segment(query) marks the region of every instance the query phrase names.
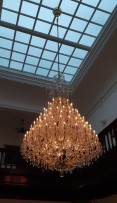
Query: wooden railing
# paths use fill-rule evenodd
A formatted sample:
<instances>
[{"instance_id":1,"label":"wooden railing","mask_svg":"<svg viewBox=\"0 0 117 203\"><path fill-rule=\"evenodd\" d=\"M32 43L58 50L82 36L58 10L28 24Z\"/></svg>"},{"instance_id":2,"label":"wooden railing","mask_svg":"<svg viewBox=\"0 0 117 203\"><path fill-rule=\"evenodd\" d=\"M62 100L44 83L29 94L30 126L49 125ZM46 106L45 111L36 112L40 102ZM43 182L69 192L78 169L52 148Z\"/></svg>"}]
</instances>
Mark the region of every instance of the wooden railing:
<instances>
[{"instance_id":1,"label":"wooden railing","mask_svg":"<svg viewBox=\"0 0 117 203\"><path fill-rule=\"evenodd\" d=\"M114 148L117 147L117 119L115 119L111 124L107 126L104 130L100 132L98 136L99 136L100 141L102 145L103 151L105 154L108 150L109 151Z\"/></svg>"},{"instance_id":2,"label":"wooden railing","mask_svg":"<svg viewBox=\"0 0 117 203\"><path fill-rule=\"evenodd\" d=\"M27 167L27 164L25 160L23 160L23 159L20 152L20 148L19 146L15 146L7 145L3 148L0 148L0 168L3 169L14 169L18 168Z\"/></svg>"},{"instance_id":3,"label":"wooden railing","mask_svg":"<svg viewBox=\"0 0 117 203\"><path fill-rule=\"evenodd\" d=\"M21 157L20 151L20 147L16 146L11 146L7 145L4 148L0 148L0 168L3 169L17 169L24 168L28 167L28 165L25 160ZM101 132L100 132L98 136L99 136L100 141L102 145L103 151L103 153L105 153L111 150L116 147L117 147L117 119L114 120L114 121Z\"/></svg>"}]
</instances>

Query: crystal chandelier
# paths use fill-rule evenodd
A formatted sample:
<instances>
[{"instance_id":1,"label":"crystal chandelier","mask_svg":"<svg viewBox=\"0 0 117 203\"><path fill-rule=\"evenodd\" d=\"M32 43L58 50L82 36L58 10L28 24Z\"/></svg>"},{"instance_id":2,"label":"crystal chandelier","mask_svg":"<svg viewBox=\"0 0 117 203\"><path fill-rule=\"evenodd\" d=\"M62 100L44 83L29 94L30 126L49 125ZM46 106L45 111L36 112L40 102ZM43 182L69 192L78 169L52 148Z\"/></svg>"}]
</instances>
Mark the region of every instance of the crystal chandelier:
<instances>
[{"instance_id":1,"label":"crystal chandelier","mask_svg":"<svg viewBox=\"0 0 117 203\"><path fill-rule=\"evenodd\" d=\"M95 131L93 131L91 127L85 119L85 118L81 116L77 109L74 109L72 103L69 103L68 95L69 91L68 86L65 81L63 75L60 74L59 61L59 41L58 43L58 74L54 78L54 83L50 89L50 94L52 98L52 102L48 102L48 107L44 109L43 113L40 113L39 117L34 122L29 131L25 134L21 148L21 153L24 158L34 166L37 166L45 169L46 170L52 170L59 171L61 176L68 172L72 172L76 168L80 168L86 165L90 165L93 161L98 159L101 154L102 150L98 137ZM61 14L61 10L59 8L55 8L53 12L57 20L57 36L59 40L58 19L59 15Z\"/></svg>"}]
</instances>

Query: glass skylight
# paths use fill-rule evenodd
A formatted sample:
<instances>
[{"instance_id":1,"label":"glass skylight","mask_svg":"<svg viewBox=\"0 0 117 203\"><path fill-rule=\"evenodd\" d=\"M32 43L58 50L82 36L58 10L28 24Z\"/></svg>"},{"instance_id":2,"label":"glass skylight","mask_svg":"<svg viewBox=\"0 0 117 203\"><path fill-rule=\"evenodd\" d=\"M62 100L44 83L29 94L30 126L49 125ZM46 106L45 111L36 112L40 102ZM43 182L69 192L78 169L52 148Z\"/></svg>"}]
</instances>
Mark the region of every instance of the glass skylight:
<instances>
[{"instance_id":1,"label":"glass skylight","mask_svg":"<svg viewBox=\"0 0 117 203\"><path fill-rule=\"evenodd\" d=\"M32 65L25 64L24 67L23 71L27 72L28 73L35 73L36 67L34 66L30 66Z\"/></svg>"},{"instance_id":2,"label":"glass skylight","mask_svg":"<svg viewBox=\"0 0 117 203\"><path fill-rule=\"evenodd\" d=\"M16 34L15 40L20 42L24 42L24 43L28 44L30 39L31 35L21 32L17 31Z\"/></svg>"},{"instance_id":3,"label":"glass skylight","mask_svg":"<svg viewBox=\"0 0 117 203\"><path fill-rule=\"evenodd\" d=\"M14 30L10 29L9 29L5 27L0 26L0 37L4 37L9 39L13 39L14 35Z\"/></svg>"},{"instance_id":4,"label":"glass skylight","mask_svg":"<svg viewBox=\"0 0 117 203\"><path fill-rule=\"evenodd\" d=\"M1 20L2 20L9 23L16 24L17 19L18 15L16 13L6 10L2 9L2 11Z\"/></svg>"},{"instance_id":5,"label":"glass skylight","mask_svg":"<svg viewBox=\"0 0 117 203\"><path fill-rule=\"evenodd\" d=\"M22 68L23 64L18 62L14 61L11 60L10 65L11 68L18 70L22 70Z\"/></svg>"},{"instance_id":6,"label":"glass skylight","mask_svg":"<svg viewBox=\"0 0 117 203\"><path fill-rule=\"evenodd\" d=\"M7 67L9 63L9 60L2 58L0 58L0 66L4 66Z\"/></svg>"},{"instance_id":7,"label":"glass skylight","mask_svg":"<svg viewBox=\"0 0 117 203\"><path fill-rule=\"evenodd\" d=\"M24 1L23 0L21 11L22 14L25 14L31 16L36 17L37 12L38 8L38 6L34 4Z\"/></svg>"},{"instance_id":8,"label":"glass skylight","mask_svg":"<svg viewBox=\"0 0 117 203\"><path fill-rule=\"evenodd\" d=\"M81 0L34 0L4 0L1 7L0 34L0 66L5 69L10 70L17 72L17 74L21 73L35 77L50 81L57 73L58 69L58 42L59 40L60 64L60 71L65 77L66 81L72 83L76 77L75 76L82 67L84 63L83 62L87 60L91 52L98 42L98 38L103 32L109 21L117 8L117 0ZM57 22L53 14L53 8L60 6L62 13L59 19L59 39L57 39Z\"/></svg>"},{"instance_id":9,"label":"glass skylight","mask_svg":"<svg viewBox=\"0 0 117 203\"><path fill-rule=\"evenodd\" d=\"M19 7L20 7L21 0L12 0L12 4L11 1L7 0L4 0L3 3L3 7L7 8L11 10L19 12L17 11L19 11Z\"/></svg>"},{"instance_id":10,"label":"glass skylight","mask_svg":"<svg viewBox=\"0 0 117 203\"><path fill-rule=\"evenodd\" d=\"M88 18L88 21L91 17L94 11L94 9L92 8L81 4L76 14L76 16L78 16L79 17L87 20Z\"/></svg>"},{"instance_id":11,"label":"glass skylight","mask_svg":"<svg viewBox=\"0 0 117 203\"><path fill-rule=\"evenodd\" d=\"M11 49L12 47L12 41L5 39L0 38L0 45L1 47Z\"/></svg>"},{"instance_id":12,"label":"glass skylight","mask_svg":"<svg viewBox=\"0 0 117 203\"><path fill-rule=\"evenodd\" d=\"M34 19L31 18L26 16L20 15L18 23L18 25L26 28L32 29L34 25Z\"/></svg>"},{"instance_id":13,"label":"glass skylight","mask_svg":"<svg viewBox=\"0 0 117 203\"><path fill-rule=\"evenodd\" d=\"M12 54L12 58L11 59L22 62L24 62L25 56L24 54L21 54L13 51Z\"/></svg>"}]
</instances>

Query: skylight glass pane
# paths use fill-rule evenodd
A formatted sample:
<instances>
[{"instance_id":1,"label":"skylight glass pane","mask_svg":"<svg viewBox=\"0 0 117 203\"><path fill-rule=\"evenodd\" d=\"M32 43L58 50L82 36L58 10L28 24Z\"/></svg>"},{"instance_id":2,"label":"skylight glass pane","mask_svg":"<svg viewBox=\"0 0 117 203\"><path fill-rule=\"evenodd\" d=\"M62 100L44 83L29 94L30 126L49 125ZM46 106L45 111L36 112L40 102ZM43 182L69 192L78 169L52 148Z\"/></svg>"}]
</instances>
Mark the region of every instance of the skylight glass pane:
<instances>
[{"instance_id":1,"label":"skylight glass pane","mask_svg":"<svg viewBox=\"0 0 117 203\"><path fill-rule=\"evenodd\" d=\"M23 64L18 62L12 61L10 63L10 67L17 70L22 70L22 68Z\"/></svg>"},{"instance_id":2,"label":"skylight glass pane","mask_svg":"<svg viewBox=\"0 0 117 203\"><path fill-rule=\"evenodd\" d=\"M0 66L4 66L8 67L9 61L9 60L1 58L0 59Z\"/></svg>"},{"instance_id":3,"label":"skylight glass pane","mask_svg":"<svg viewBox=\"0 0 117 203\"><path fill-rule=\"evenodd\" d=\"M96 7L99 1L100 0L82 0L82 2L92 6Z\"/></svg>"},{"instance_id":4,"label":"skylight glass pane","mask_svg":"<svg viewBox=\"0 0 117 203\"><path fill-rule=\"evenodd\" d=\"M38 17L40 19L42 19L46 21L52 22L54 18L54 16L52 12L52 10L44 8L45 7L41 7Z\"/></svg>"},{"instance_id":5,"label":"skylight glass pane","mask_svg":"<svg viewBox=\"0 0 117 203\"><path fill-rule=\"evenodd\" d=\"M50 69L50 68L52 64L52 62L45 60L42 59L40 62L39 66L45 68Z\"/></svg>"},{"instance_id":6,"label":"skylight glass pane","mask_svg":"<svg viewBox=\"0 0 117 203\"><path fill-rule=\"evenodd\" d=\"M78 57L79 58L84 59L88 52L89 51L83 50L76 48L73 54L74 57Z\"/></svg>"},{"instance_id":7,"label":"skylight glass pane","mask_svg":"<svg viewBox=\"0 0 117 203\"><path fill-rule=\"evenodd\" d=\"M47 6L51 8L55 8L58 7L59 1L61 0L55 0L57 1L53 0L49 1L50 0L44 0L42 1L42 5L43 5Z\"/></svg>"},{"instance_id":8,"label":"skylight glass pane","mask_svg":"<svg viewBox=\"0 0 117 203\"><path fill-rule=\"evenodd\" d=\"M116 5L117 7L117 0L102 0L100 4L99 3L99 8L109 12L112 12L115 7Z\"/></svg>"},{"instance_id":9,"label":"skylight glass pane","mask_svg":"<svg viewBox=\"0 0 117 203\"><path fill-rule=\"evenodd\" d=\"M58 43L53 41L48 40L46 44L45 50L46 49L54 51L57 51L58 49Z\"/></svg>"},{"instance_id":10,"label":"skylight glass pane","mask_svg":"<svg viewBox=\"0 0 117 203\"><path fill-rule=\"evenodd\" d=\"M74 67L67 66L65 69L64 73L73 74L75 74L77 70L77 68L72 68Z\"/></svg>"},{"instance_id":11,"label":"skylight glass pane","mask_svg":"<svg viewBox=\"0 0 117 203\"><path fill-rule=\"evenodd\" d=\"M66 54L70 56L72 53L74 49L73 47L62 44L61 48L60 49L60 53Z\"/></svg>"},{"instance_id":12,"label":"skylight glass pane","mask_svg":"<svg viewBox=\"0 0 117 203\"><path fill-rule=\"evenodd\" d=\"M55 71L50 71L49 76L51 78L55 78L53 77L57 75L57 72Z\"/></svg>"},{"instance_id":13,"label":"skylight glass pane","mask_svg":"<svg viewBox=\"0 0 117 203\"><path fill-rule=\"evenodd\" d=\"M52 70L58 71L58 63L55 62L52 67ZM65 65L61 64L59 64L60 73L61 72L63 72Z\"/></svg>"},{"instance_id":14,"label":"skylight glass pane","mask_svg":"<svg viewBox=\"0 0 117 203\"><path fill-rule=\"evenodd\" d=\"M104 25L108 19L110 15L101 11L97 10L93 16L93 19L92 17L91 21Z\"/></svg>"},{"instance_id":15,"label":"skylight glass pane","mask_svg":"<svg viewBox=\"0 0 117 203\"><path fill-rule=\"evenodd\" d=\"M48 59L53 61L55 57L56 53L50 52L45 50L43 53L42 58Z\"/></svg>"},{"instance_id":16,"label":"skylight glass pane","mask_svg":"<svg viewBox=\"0 0 117 203\"><path fill-rule=\"evenodd\" d=\"M76 32L70 31L70 29L67 33L66 37L64 38L67 40L72 41L77 43L81 36L81 34Z\"/></svg>"},{"instance_id":17,"label":"skylight glass pane","mask_svg":"<svg viewBox=\"0 0 117 203\"><path fill-rule=\"evenodd\" d=\"M24 67L23 71L30 73L35 73L36 69L36 67L28 65L29 64L25 64Z\"/></svg>"},{"instance_id":18,"label":"skylight glass pane","mask_svg":"<svg viewBox=\"0 0 117 203\"><path fill-rule=\"evenodd\" d=\"M27 55L26 62L27 63L37 66L39 59L34 57L28 56Z\"/></svg>"},{"instance_id":19,"label":"skylight glass pane","mask_svg":"<svg viewBox=\"0 0 117 203\"><path fill-rule=\"evenodd\" d=\"M83 35L79 43L83 45L85 45L91 47L93 44L95 40L95 38L85 35Z\"/></svg>"},{"instance_id":20,"label":"skylight glass pane","mask_svg":"<svg viewBox=\"0 0 117 203\"><path fill-rule=\"evenodd\" d=\"M73 1L64 0L63 2L62 0L62 3L60 7L61 7L61 10L69 14L72 14L73 15L78 5L79 4ZM66 5L67 5L67 6L66 7Z\"/></svg>"},{"instance_id":21,"label":"skylight glass pane","mask_svg":"<svg viewBox=\"0 0 117 203\"><path fill-rule=\"evenodd\" d=\"M21 9L21 13L26 14L31 16L36 17L38 8L38 6L34 4L27 2L23 1L22 8Z\"/></svg>"},{"instance_id":22,"label":"skylight glass pane","mask_svg":"<svg viewBox=\"0 0 117 203\"><path fill-rule=\"evenodd\" d=\"M12 0L12 2L9 0L3 0L3 7L16 11L19 11L19 8L21 0Z\"/></svg>"},{"instance_id":23,"label":"skylight glass pane","mask_svg":"<svg viewBox=\"0 0 117 203\"><path fill-rule=\"evenodd\" d=\"M90 34L94 36L98 36L98 35L100 32L102 28L103 27L90 23L89 24L85 32L85 33Z\"/></svg>"},{"instance_id":24,"label":"skylight glass pane","mask_svg":"<svg viewBox=\"0 0 117 203\"><path fill-rule=\"evenodd\" d=\"M40 57L42 50L43 49L40 49L30 46L28 52L29 55L31 55L35 56Z\"/></svg>"},{"instance_id":25,"label":"skylight glass pane","mask_svg":"<svg viewBox=\"0 0 117 203\"><path fill-rule=\"evenodd\" d=\"M83 18L87 20L89 20L94 11L94 9L92 8L81 4L76 14L77 16Z\"/></svg>"},{"instance_id":26,"label":"skylight glass pane","mask_svg":"<svg viewBox=\"0 0 117 203\"><path fill-rule=\"evenodd\" d=\"M65 78L65 81L70 82L72 80L73 76L74 75L70 75L64 74Z\"/></svg>"},{"instance_id":27,"label":"skylight glass pane","mask_svg":"<svg viewBox=\"0 0 117 203\"><path fill-rule=\"evenodd\" d=\"M61 14L60 18L59 19L59 25L61 25L65 27L68 27L71 21L72 17L64 14Z\"/></svg>"},{"instance_id":28,"label":"skylight glass pane","mask_svg":"<svg viewBox=\"0 0 117 203\"><path fill-rule=\"evenodd\" d=\"M12 44L13 42L9 40L0 38L0 47L11 49L12 48Z\"/></svg>"},{"instance_id":29,"label":"skylight glass pane","mask_svg":"<svg viewBox=\"0 0 117 203\"><path fill-rule=\"evenodd\" d=\"M0 36L7 37L5 38L13 39L14 35L14 30L10 29L0 26Z\"/></svg>"},{"instance_id":30,"label":"skylight glass pane","mask_svg":"<svg viewBox=\"0 0 117 203\"><path fill-rule=\"evenodd\" d=\"M12 52L12 59L15 60L22 62L24 62L25 56L24 54L16 53L17 52Z\"/></svg>"},{"instance_id":31,"label":"skylight glass pane","mask_svg":"<svg viewBox=\"0 0 117 203\"><path fill-rule=\"evenodd\" d=\"M30 43L29 42L31 35L21 32L17 31L16 34L15 40L26 43Z\"/></svg>"},{"instance_id":32,"label":"skylight glass pane","mask_svg":"<svg viewBox=\"0 0 117 203\"><path fill-rule=\"evenodd\" d=\"M66 30L66 29L59 27L59 36L60 38L64 38L64 37ZM55 36L56 38L57 34L57 26L53 25L52 29L50 33L50 35Z\"/></svg>"},{"instance_id":33,"label":"skylight glass pane","mask_svg":"<svg viewBox=\"0 0 117 203\"><path fill-rule=\"evenodd\" d=\"M68 62L69 58L70 57L59 54L59 59L61 63L66 64ZM58 61L58 57L57 56L56 61Z\"/></svg>"},{"instance_id":34,"label":"skylight glass pane","mask_svg":"<svg viewBox=\"0 0 117 203\"><path fill-rule=\"evenodd\" d=\"M72 66L79 67L82 62L82 60L78 59L72 57L69 62L68 65Z\"/></svg>"},{"instance_id":35,"label":"skylight glass pane","mask_svg":"<svg viewBox=\"0 0 117 203\"><path fill-rule=\"evenodd\" d=\"M39 47L42 47L43 48L46 41L45 39L34 36L32 36L31 42L31 46L32 45Z\"/></svg>"},{"instance_id":36,"label":"skylight glass pane","mask_svg":"<svg viewBox=\"0 0 117 203\"><path fill-rule=\"evenodd\" d=\"M1 20L4 21L14 24L16 24L17 18L18 15L15 13L2 9Z\"/></svg>"},{"instance_id":37,"label":"skylight glass pane","mask_svg":"<svg viewBox=\"0 0 117 203\"><path fill-rule=\"evenodd\" d=\"M20 43L15 42L14 45L13 49L16 51L23 52L21 53L26 53L27 49L28 46Z\"/></svg>"},{"instance_id":38,"label":"skylight glass pane","mask_svg":"<svg viewBox=\"0 0 117 203\"><path fill-rule=\"evenodd\" d=\"M11 51L6 50L4 49L0 49L0 55L1 57L10 58Z\"/></svg>"},{"instance_id":39,"label":"skylight glass pane","mask_svg":"<svg viewBox=\"0 0 117 203\"><path fill-rule=\"evenodd\" d=\"M48 74L48 70L46 69L38 68L36 74L43 76L47 76Z\"/></svg>"},{"instance_id":40,"label":"skylight glass pane","mask_svg":"<svg viewBox=\"0 0 117 203\"><path fill-rule=\"evenodd\" d=\"M51 24L39 21L37 21L35 27L35 29L33 30L40 32L47 34L48 34L49 30L50 30Z\"/></svg>"},{"instance_id":41,"label":"skylight glass pane","mask_svg":"<svg viewBox=\"0 0 117 203\"><path fill-rule=\"evenodd\" d=\"M70 28L75 30L78 31L83 32L87 24L87 22L76 18L74 18L74 19L70 27Z\"/></svg>"},{"instance_id":42,"label":"skylight glass pane","mask_svg":"<svg viewBox=\"0 0 117 203\"><path fill-rule=\"evenodd\" d=\"M19 22L18 20L18 25L26 28L32 29L34 25L34 19L21 15L20 14Z\"/></svg>"}]
</instances>

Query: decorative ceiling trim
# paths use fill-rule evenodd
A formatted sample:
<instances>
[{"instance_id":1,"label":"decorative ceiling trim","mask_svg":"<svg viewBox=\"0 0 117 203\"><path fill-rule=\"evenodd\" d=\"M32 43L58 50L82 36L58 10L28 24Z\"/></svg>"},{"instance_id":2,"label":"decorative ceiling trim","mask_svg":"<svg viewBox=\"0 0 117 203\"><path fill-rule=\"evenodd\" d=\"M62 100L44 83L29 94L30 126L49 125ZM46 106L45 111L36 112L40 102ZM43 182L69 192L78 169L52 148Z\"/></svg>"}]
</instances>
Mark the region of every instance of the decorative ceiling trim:
<instances>
[{"instance_id":1,"label":"decorative ceiling trim","mask_svg":"<svg viewBox=\"0 0 117 203\"><path fill-rule=\"evenodd\" d=\"M43 110L38 108L38 109L31 108L27 108L25 105L25 107L21 106L16 105L18 106L14 105L12 105L0 103L0 108L6 108L10 109L19 110L21 111L34 113L38 114Z\"/></svg>"},{"instance_id":2,"label":"decorative ceiling trim","mask_svg":"<svg viewBox=\"0 0 117 203\"><path fill-rule=\"evenodd\" d=\"M31 73L31 75L27 73L24 73L23 71L23 73L17 70L8 69L8 68L0 66L0 78L8 79L9 80L18 82L23 83L24 83L37 86L42 87L48 86L52 80L47 80L43 79L46 77L35 76L37 75L33 76Z\"/></svg>"}]
</instances>

